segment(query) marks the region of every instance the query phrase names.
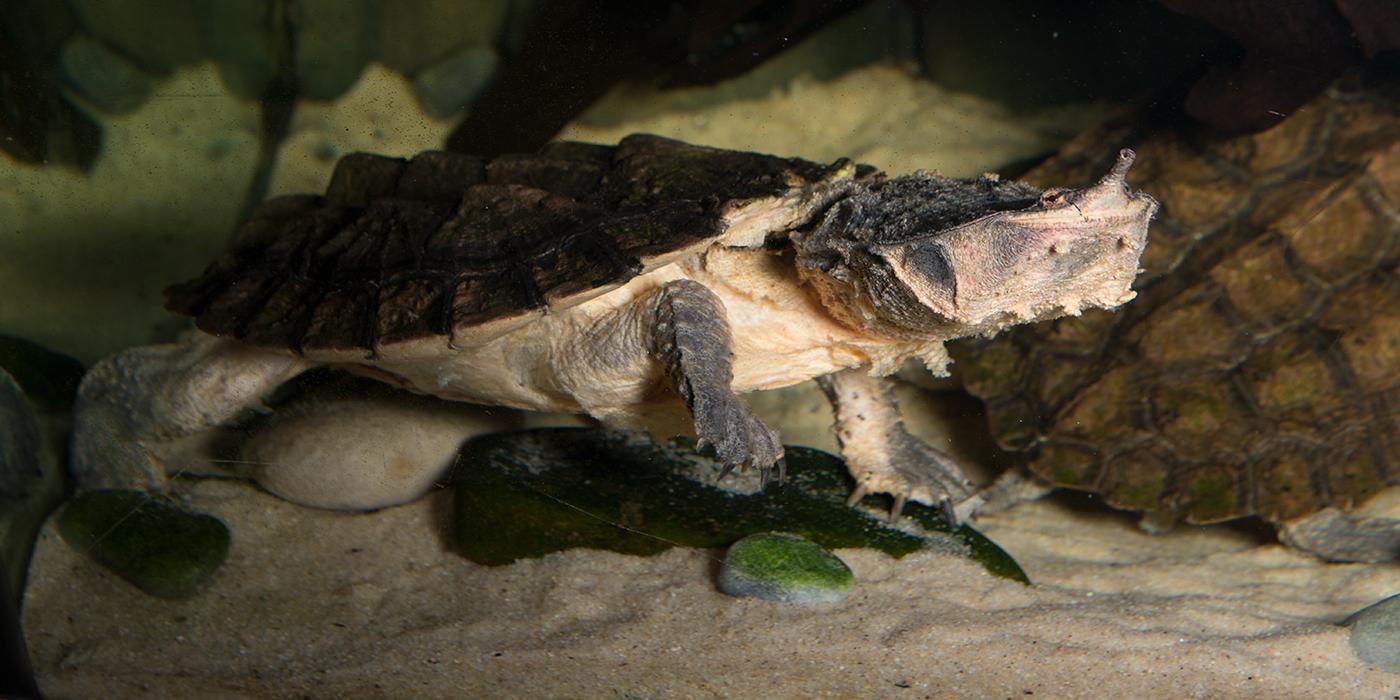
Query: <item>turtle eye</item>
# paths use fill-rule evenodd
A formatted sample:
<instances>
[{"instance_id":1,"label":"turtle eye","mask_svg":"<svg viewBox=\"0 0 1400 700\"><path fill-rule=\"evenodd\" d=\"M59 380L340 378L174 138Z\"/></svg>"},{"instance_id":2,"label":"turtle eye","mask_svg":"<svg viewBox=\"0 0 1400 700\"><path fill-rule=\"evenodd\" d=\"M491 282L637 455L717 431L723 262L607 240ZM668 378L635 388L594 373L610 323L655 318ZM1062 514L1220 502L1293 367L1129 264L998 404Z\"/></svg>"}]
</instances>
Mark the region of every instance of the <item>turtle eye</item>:
<instances>
[{"instance_id":1,"label":"turtle eye","mask_svg":"<svg viewBox=\"0 0 1400 700\"><path fill-rule=\"evenodd\" d=\"M1051 190L1043 193L1040 197L1038 203L1041 208L1050 208L1059 205L1065 201L1064 192L1057 190Z\"/></svg>"}]
</instances>

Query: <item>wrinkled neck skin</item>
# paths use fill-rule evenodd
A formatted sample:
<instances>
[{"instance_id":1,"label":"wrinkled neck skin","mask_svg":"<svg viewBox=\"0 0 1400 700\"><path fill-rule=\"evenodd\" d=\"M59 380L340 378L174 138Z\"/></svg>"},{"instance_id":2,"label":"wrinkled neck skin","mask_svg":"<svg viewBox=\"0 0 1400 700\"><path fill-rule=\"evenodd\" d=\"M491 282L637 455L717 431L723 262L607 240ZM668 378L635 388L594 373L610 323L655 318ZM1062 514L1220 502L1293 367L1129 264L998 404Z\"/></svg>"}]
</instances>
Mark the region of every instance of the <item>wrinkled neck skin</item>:
<instances>
[{"instance_id":1,"label":"wrinkled neck skin","mask_svg":"<svg viewBox=\"0 0 1400 700\"><path fill-rule=\"evenodd\" d=\"M1011 325L1079 314L1084 308L1112 308L1133 298L1131 287L1157 203L1149 196L1131 191L1124 180L1134 154L1123 150L1115 168L1096 184L1082 189L1044 192L1026 183L1002 181L991 175L969 181L919 173L890 180L873 180L829 208L811 230L793 234L800 276L816 291L829 313L852 327L893 339L945 340L972 335L990 335Z\"/></svg>"}]
</instances>

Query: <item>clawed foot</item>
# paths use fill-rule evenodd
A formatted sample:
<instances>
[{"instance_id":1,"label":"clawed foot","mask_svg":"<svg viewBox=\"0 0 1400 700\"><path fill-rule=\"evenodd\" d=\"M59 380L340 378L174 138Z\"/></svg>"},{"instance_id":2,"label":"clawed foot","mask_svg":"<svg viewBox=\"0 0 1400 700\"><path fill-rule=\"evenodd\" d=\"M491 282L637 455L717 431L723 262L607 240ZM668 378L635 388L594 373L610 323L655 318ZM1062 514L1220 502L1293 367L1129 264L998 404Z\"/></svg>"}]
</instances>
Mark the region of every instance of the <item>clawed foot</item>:
<instances>
[{"instance_id":1,"label":"clawed foot","mask_svg":"<svg viewBox=\"0 0 1400 700\"><path fill-rule=\"evenodd\" d=\"M890 519L898 518L907 502L916 501L940 509L950 525L955 527L981 502L974 494L975 486L953 458L935 449L907 432L899 415L891 382L859 370L849 370L822 377L820 384L831 400L836 417L836 432L847 467L857 483L847 503L854 504L870 493L889 493L894 498Z\"/></svg>"},{"instance_id":2,"label":"clawed foot","mask_svg":"<svg viewBox=\"0 0 1400 700\"><path fill-rule=\"evenodd\" d=\"M760 421L742 399L730 393L715 392L714 396L698 397L693 408L696 431L699 437L698 446L713 445L717 456L724 466L719 475L720 480L737 467L758 467L762 485L766 487L775 468L778 482L783 483L786 473L786 465L783 459L783 448L778 434Z\"/></svg>"},{"instance_id":3,"label":"clawed foot","mask_svg":"<svg viewBox=\"0 0 1400 700\"><path fill-rule=\"evenodd\" d=\"M857 484L846 501L853 506L870 493L889 493L893 499L890 515L891 520L898 518L909 501L915 501L939 509L950 526L955 527L970 514L981 501L975 494L975 486L951 457L935 449L898 427L887 434L879 450L865 451L846 449L847 464Z\"/></svg>"}]
</instances>

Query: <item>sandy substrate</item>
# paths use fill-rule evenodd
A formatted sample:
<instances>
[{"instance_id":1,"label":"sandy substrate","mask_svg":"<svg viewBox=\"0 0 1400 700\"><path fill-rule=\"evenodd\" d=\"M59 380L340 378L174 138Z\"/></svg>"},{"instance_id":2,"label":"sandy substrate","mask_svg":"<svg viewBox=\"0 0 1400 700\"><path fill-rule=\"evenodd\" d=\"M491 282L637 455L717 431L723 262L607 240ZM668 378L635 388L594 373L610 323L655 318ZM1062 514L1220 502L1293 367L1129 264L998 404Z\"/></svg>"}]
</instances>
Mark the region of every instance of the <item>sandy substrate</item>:
<instances>
[{"instance_id":1,"label":"sandy substrate","mask_svg":"<svg viewBox=\"0 0 1400 700\"><path fill-rule=\"evenodd\" d=\"M1046 502L1027 504L982 523L983 530L1015 555L1038 585L1029 588L992 577L963 560L929 554L897 560L864 549L838 552L857 573L856 589L842 605L794 607L721 595L713 585L717 551L673 550L651 559L579 550L494 569L473 564L448 551L443 526L449 493L374 514L345 515L296 507L233 481L188 482L193 504L225 519L235 533L231 557L208 590L190 601L171 602L148 598L70 549L49 526L40 539L23 618L42 689L53 698L322 697L1162 697L1387 698L1400 693L1400 676L1367 667L1353 656L1339 621L1351 611L1400 589L1400 571L1392 566L1330 565L1226 529L1194 529L1159 538L1139 534L1121 517L1078 514Z\"/></svg>"}]
</instances>

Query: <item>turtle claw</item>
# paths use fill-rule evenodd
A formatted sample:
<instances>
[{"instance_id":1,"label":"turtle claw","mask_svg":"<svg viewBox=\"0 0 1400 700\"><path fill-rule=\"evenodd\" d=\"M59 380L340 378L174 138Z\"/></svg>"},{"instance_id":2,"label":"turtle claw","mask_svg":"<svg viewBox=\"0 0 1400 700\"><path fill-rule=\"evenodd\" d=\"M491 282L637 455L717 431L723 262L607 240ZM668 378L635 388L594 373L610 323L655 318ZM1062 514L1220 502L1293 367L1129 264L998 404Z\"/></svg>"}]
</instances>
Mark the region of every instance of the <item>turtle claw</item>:
<instances>
[{"instance_id":1,"label":"turtle claw","mask_svg":"<svg viewBox=\"0 0 1400 700\"><path fill-rule=\"evenodd\" d=\"M929 504L936 510L950 528L955 529L959 526L960 520L957 510L952 499L946 495L942 495ZM891 493L892 503L888 513L888 521L892 523L898 521L908 503L912 500L923 502L923 499L915 499L907 492ZM867 485L862 484L853 489L846 502L849 507L857 504L867 495L871 492Z\"/></svg>"},{"instance_id":2,"label":"turtle claw","mask_svg":"<svg viewBox=\"0 0 1400 700\"><path fill-rule=\"evenodd\" d=\"M856 505L869 493L888 493L893 500L888 516L890 521L898 520L908 502L917 502L935 508L951 527L956 527L962 519L959 514L970 514L982 501L975 496L976 487L965 475L955 460L905 432L901 429L888 440L886 451L872 455L847 452L847 464L858 481L847 500L847 505Z\"/></svg>"},{"instance_id":3,"label":"turtle claw","mask_svg":"<svg viewBox=\"0 0 1400 700\"><path fill-rule=\"evenodd\" d=\"M783 448L776 432L761 422L737 395L720 393L696 404L696 419L697 445L705 444L713 446L717 460L723 464L720 478L739 468L757 466L762 484L766 488L776 466L780 484L785 478L785 463L781 462L783 455Z\"/></svg>"},{"instance_id":4,"label":"turtle claw","mask_svg":"<svg viewBox=\"0 0 1400 700\"><path fill-rule=\"evenodd\" d=\"M889 515L889 521L896 522L901 515L908 499L906 494L895 494Z\"/></svg>"},{"instance_id":5,"label":"turtle claw","mask_svg":"<svg viewBox=\"0 0 1400 700\"><path fill-rule=\"evenodd\" d=\"M859 483L850 493L846 501L846 506L856 506L869 492L867 485L863 483Z\"/></svg>"},{"instance_id":6,"label":"turtle claw","mask_svg":"<svg viewBox=\"0 0 1400 700\"><path fill-rule=\"evenodd\" d=\"M938 502L938 508L946 523L952 529L957 529L959 526L959 519L956 511L951 499L943 498Z\"/></svg>"},{"instance_id":7,"label":"turtle claw","mask_svg":"<svg viewBox=\"0 0 1400 700\"><path fill-rule=\"evenodd\" d=\"M779 487L784 484L786 477L786 464L785 457L779 457L773 464L759 467L760 473L761 487L765 489L772 480L772 476L776 473L776 480Z\"/></svg>"},{"instance_id":8,"label":"turtle claw","mask_svg":"<svg viewBox=\"0 0 1400 700\"><path fill-rule=\"evenodd\" d=\"M969 513L981 501L973 496L976 489L957 460L908 433L900 418L891 382L860 370L848 370L823 377L819 383L831 401L836 415L836 432L847 467L856 484L847 501L847 505L855 505L866 495L873 492L890 494L893 500L888 516L891 521L898 520L907 502L914 501L938 509L950 525L956 525L960 514Z\"/></svg>"},{"instance_id":9,"label":"turtle claw","mask_svg":"<svg viewBox=\"0 0 1400 700\"><path fill-rule=\"evenodd\" d=\"M760 488L765 490L773 478L776 471L777 482L780 486L784 483L786 474L786 465L784 460L779 459L775 464L759 466ZM716 478L716 484L722 480L742 465L732 462L725 462Z\"/></svg>"}]
</instances>

